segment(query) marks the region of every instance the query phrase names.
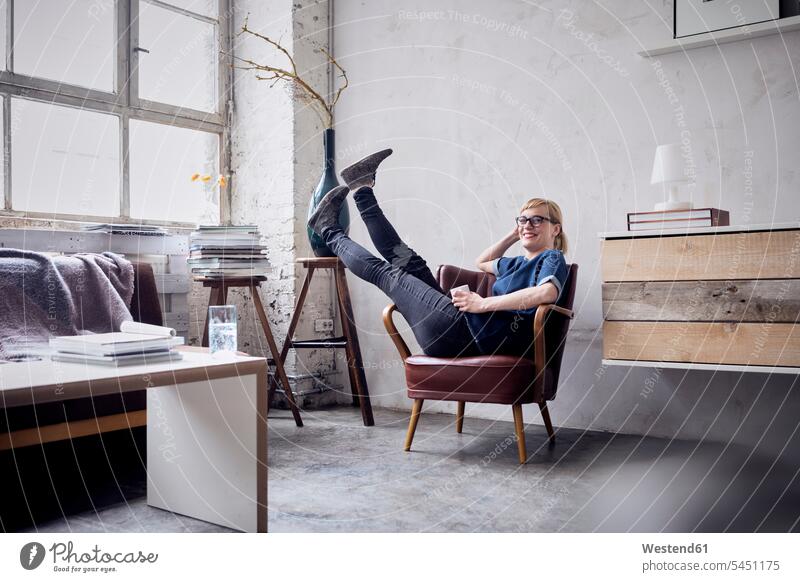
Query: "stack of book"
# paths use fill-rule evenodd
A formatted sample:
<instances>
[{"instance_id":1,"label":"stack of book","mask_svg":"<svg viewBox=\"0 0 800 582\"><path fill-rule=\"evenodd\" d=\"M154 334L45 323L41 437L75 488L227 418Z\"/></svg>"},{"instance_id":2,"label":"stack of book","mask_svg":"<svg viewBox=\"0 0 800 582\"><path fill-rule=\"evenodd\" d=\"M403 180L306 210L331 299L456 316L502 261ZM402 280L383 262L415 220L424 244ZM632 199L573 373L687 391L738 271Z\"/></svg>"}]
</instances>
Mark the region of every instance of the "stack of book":
<instances>
[{"instance_id":1,"label":"stack of book","mask_svg":"<svg viewBox=\"0 0 800 582\"><path fill-rule=\"evenodd\" d=\"M194 277L213 278L225 278L262 276L269 270L271 265L266 255L267 251L257 227L252 225L246 226L202 226L190 234L190 255L188 261L189 267Z\"/></svg>"},{"instance_id":2,"label":"stack of book","mask_svg":"<svg viewBox=\"0 0 800 582\"><path fill-rule=\"evenodd\" d=\"M174 337L174 330L162 327L164 334L157 329L155 333L133 333L124 331L98 334L54 337L48 341L52 352L51 359L55 361L112 366L147 364L183 359L181 353L172 349L183 344L183 337Z\"/></svg>"},{"instance_id":3,"label":"stack of book","mask_svg":"<svg viewBox=\"0 0 800 582\"><path fill-rule=\"evenodd\" d=\"M627 213L628 231L654 230L673 229L678 228L682 229L700 227L729 226L729 211L713 208L704 208L700 209L643 212Z\"/></svg>"},{"instance_id":4,"label":"stack of book","mask_svg":"<svg viewBox=\"0 0 800 582\"><path fill-rule=\"evenodd\" d=\"M92 224L82 226L82 230L89 232L100 232L112 234L147 236L163 236L168 233L162 228L153 226L130 224L121 224L106 223L102 224Z\"/></svg>"}]
</instances>

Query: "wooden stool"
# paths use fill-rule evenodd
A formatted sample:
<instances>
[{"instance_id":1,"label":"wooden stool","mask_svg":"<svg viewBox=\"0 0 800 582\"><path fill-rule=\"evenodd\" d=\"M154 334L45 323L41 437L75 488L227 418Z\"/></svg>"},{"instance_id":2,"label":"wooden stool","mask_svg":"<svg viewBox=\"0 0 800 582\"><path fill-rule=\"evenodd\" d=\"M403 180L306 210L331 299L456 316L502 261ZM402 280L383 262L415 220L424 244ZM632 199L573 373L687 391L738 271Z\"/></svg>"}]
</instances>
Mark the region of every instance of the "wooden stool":
<instances>
[{"instance_id":1,"label":"wooden stool","mask_svg":"<svg viewBox=\"0 0 800 582\"><path fill-rule=\"evenodd\" d=\"M280 362L284 363L290 348L344 348L346 352L350 382L354 406L360 406L364 426L373 426L374 422L360 348L344 266L337 257L313 258L298 258L295 262L307 268L307 273L300 292L292 319L289 326L287 337L280 354ZM332 269L334 273L341 322L344 335L341 337L294 341L293 337L306 297L313 274L316 269ZM275 387L270 387L270 398Z\"/></svg>"},{"instance_id":2,"label":"wooden stool","mask_svg":"<svg viewBox=\"0 0 800 582\"><path fill-rule=\"evenodd\" d=\"M227 301L228 289L232 287L246 287L250 289L252 299L262 326L270 352L273 357L277 378L283 386L285 394L292 412L296 425L301 428L303 424L299 410L290 387L283 364L285 358L277 357L279 353L265 310L258 292L261 283L267 279L263 276L256 276L252 277L236 277L220 279L198 278L194 280L202 282L204 287L211 287L209 306L225 305ZM209 346L209 319L207 310L202 343L203 348ZM267 409L271 403L271 398L275 390L275 378L270 385Z\"/></svg>"}]
</instances>

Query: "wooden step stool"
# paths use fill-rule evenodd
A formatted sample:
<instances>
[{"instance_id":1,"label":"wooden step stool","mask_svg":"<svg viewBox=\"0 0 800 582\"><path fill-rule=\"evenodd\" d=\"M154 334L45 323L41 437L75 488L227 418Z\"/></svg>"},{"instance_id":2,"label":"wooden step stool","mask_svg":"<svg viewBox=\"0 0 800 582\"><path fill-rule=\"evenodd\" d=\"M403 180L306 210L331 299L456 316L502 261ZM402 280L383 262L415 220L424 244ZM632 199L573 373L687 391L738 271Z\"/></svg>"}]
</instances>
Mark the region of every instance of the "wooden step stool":
<instances>
[{"instance_id":1,"label":"wooden step stool","mask_svg":"<svg viewBox=\"0 0 800 582\"><path fill-rule=\"evenodd\" d=\"M283 365L285 358L277 357L279 353L265 310L258 291L261 283L267 279L263 276L255 276L251 277L235 277L220 279L199 277L194 280L202 282L204 287L210 287L209 307L227 304L228 289L232 287L246 287L250 289L251 298L253 302L264 332L271 355L272 354L275 367L275 374L282 385L297 427L302 427L303 423ZM209 323L208 310L206 316L202 344L203 348L209 346ZM273 377L270 386L267 407L271 404L271 398L275 391L276 381Z\"/></svg>"},{"instance_id":2,"label":"wooden step stool","mask_svg":"<svg viewBox=\"0 0 800 582\"><path fill-rule=\"evenodd\" d=\"M284 363L290 348L300 349L317 348L344 348L346 352L350 382L354 406L360 406L364 426L374 426L374 421L363 364L344 265L337 257L297 258L296 263L305 266L307 271L288 330L287 337L280 354L280 363ZM334 271L339 309L343 333L342 337L305 340L292 340L301 314L313 274L316 269L330 269ZM268 403L271 399L275 387L271 384Z\"/></svg>"}]
</instances>

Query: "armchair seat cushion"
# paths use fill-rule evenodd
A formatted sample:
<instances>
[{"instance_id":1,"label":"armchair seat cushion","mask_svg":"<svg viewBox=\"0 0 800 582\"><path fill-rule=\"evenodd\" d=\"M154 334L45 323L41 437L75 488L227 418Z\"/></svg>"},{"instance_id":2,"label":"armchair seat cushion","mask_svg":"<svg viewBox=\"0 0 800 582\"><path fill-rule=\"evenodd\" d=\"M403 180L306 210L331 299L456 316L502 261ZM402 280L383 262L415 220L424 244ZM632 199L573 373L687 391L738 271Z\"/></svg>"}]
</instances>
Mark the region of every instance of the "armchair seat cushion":
<instances>
[{"instance_id":1,"label":"armchair seat cushion","mask_svg":"<svg viewBox=\"0 0 800 582\"><path fill-rule=\"evenodd\" d=\"M513 356L503 355L449 358L438 358L421 355L413 355L405 359L405 369L409 398L416 399L444 400L468 402L480 402L502 404L526 404L534 401L535 366L532 360ZM545 371L545 394L549 393L554 379L549 366Z\"/></svg>"}]
</instances>

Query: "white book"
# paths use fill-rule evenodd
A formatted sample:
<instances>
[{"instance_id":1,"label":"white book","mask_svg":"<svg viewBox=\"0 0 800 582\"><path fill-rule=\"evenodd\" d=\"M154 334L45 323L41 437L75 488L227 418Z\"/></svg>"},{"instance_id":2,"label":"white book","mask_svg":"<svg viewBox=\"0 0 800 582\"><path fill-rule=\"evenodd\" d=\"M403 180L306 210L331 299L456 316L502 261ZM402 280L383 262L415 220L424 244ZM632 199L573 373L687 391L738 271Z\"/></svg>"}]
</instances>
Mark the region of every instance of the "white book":
<instances>
[{"instance_id":1,"label":"white book","mask_svg":"<svg viewBox=\"0 0 800 582\"><path fill-rule=\"evenodd\" d=\"M654 221L683 220L706 218L711 218L712 214L712 209L693 209L684 211L648 212L639 212L629 213L631 222Z\"/></svg>"},{"instance_id":2,"label":"white book","mask_svg":"<svg viewBox=\"0 0 800 582\"><path fill-rule=\"evenodd\" d=\"M204 240L215 241L213 242L240 240L249 242L253 241L257 244L262 237L257 233L241 233L219 232L215 232L211 233L190 233L190 239L192 243L197 244L197 241Z\"/></svg>"},{"instance_id":3,"label":"white book","mask_svg":"<svg viewBox=\"0 0 800 582\"><path fill-rule=\"evenodd\" d=\"M120 331L128 333L150 335L162 337L176 337L176 329L164 326L159 326L132 321L124 321L120 327Z\"/></svg>"},{"instance_id":4,"label":"white book","mask_svg":"<svg viewBox=\"0 0 800 582\"><path fill-rule=\"evenodd\" d=\"M652 230L656 231L676 229L687 229L701 227L708 227L713 226L711 219L707 220L674 220L659 222L645 222L641 223L631 222L629 225L629 231L639 231Z\"/></svg>"},{"instance_id":5,"label":"white book","mask_svg":"<svg viewBox=\"0 0 800 582\"><path fill-rule=\"evenodd\" d=\"M159 351L155 352L141 353L113 356L97 356L82 354L76 354L59 352L51 355L51 359L55 361L93 365L114 366L122 366L146 364L182 360L183 356L180 352L172 351Z\"/></svg>"},{"instance_id":6,"label":"white book","mask_svg":"<svg viewBox=\"0 0 800 582\"><path fill-rule=\"evenodd\" d=\"M253 268L270 267L271 265L269 261L265 259L241 260L220 259L188 259L189 266L194 269L210 269Z\"/></svg>"},{"instance_id":7,"label":"white book","mask_svg":"<svg viewBox=\"0 0 800 582\"><path fill-rule=\"evenodd\" d=\"M262 253L233 253L229 254L222 252L217 252L215 253L205 253L205 256L199 256L198 254L190 255L188 261L192 262L207 261L234 261L238 260L259 261L267 261L269 260L266 254ZM241 257L232 256L237 254L244 256Z\"/></svg>"},{"instance_id":8,"label":"white book","mask_svg":"<svg viewBox=\"0 0 800 582\"><path fill-rule=\"evenodd\" d=\"M234 226L226 225L200 225L196 231L240 231L257 232L259 228L255 225L238 225Z\"/></svg>"},{"instance_id":9,"label":"white book","mask_svg":"<svg viewBox=\"0 0 800 582\"><path fill-rule=\"evenodd\" d=\"M110 333L70 336L61 336L50 339L49 344L52 349L61 352L98 356L118 355L148 352L168 349L175 346L183 345L184 341L182 337L176 337L148 334L117 332Z\"/></svg>"},{"instance_id":10,"label":"white book","mask_svg":"<svg viewBox=\"0 0 800 582\"><path fill-rule=\"evenodd\" d=\"M228 268L210 269L193 269L191 273L195 276L213 278L224 278L264 276L267 272L271 270L271 267L255 267L251 269L243 268L226 269Z\"/></svg>"}]
</instances>

